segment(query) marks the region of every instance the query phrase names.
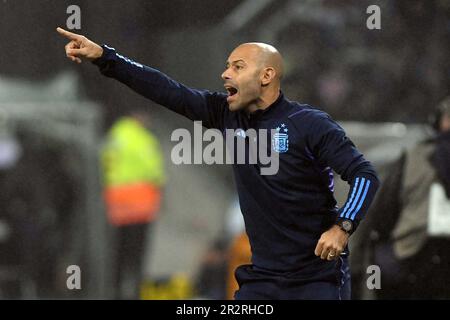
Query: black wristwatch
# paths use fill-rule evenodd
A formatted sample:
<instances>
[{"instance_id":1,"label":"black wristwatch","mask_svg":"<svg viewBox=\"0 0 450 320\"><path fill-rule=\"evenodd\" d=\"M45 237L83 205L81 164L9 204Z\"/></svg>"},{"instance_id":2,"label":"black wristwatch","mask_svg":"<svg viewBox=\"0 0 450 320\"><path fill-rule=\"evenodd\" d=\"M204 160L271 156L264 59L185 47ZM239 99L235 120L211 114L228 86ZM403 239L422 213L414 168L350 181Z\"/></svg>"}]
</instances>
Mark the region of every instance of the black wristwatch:
<instances>
[{"instance_id":1,"label":"black wristwatch","mask_svg":"<svg viewBox=\"0 0 450 320\"><path fill-rule=\"evenodd\" d=\"M354 229L354 224L352 220L348 219L338 219L336 223L343 231L350 235L353 233Z\"/></svg>"}]
</instances>

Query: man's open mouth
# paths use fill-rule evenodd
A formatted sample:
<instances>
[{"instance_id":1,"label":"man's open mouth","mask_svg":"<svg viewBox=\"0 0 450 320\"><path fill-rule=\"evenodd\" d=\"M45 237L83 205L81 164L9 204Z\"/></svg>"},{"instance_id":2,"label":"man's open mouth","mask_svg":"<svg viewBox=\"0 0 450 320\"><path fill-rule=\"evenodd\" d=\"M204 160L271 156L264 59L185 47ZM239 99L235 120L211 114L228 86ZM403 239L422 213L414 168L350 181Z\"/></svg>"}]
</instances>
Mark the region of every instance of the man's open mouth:
<instances>
[{"instance_id":1,"label":"man's open mouth","mask_svg":"<svg viewBox=\"0 0 450 320\"><path fill-rule=\"evenodd\" d=\"M234 87L229 85L225 85L225 89L227 90L229 98L230 97L231 97L238 93L238 90Z\"/></svg>"}]
</instances>

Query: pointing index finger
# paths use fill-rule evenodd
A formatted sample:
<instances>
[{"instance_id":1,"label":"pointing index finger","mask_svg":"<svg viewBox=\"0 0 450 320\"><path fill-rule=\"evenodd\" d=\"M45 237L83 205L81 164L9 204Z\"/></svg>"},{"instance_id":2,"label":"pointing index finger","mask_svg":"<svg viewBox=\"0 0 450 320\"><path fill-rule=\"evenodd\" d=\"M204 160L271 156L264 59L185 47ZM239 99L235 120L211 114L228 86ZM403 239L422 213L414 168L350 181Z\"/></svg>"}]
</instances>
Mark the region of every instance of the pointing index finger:
<instances>
[{"instance_id":1,"label":"pointing index finger","mask_svg":"<svg viewBox=\"0 0 450 320\"><path fill-rule=\"evenodd\" d=\"M58 33L71 40L80 40L81 36L77 34L67 31L59 27L56 29Z\"/></svg>"}]
</instances>

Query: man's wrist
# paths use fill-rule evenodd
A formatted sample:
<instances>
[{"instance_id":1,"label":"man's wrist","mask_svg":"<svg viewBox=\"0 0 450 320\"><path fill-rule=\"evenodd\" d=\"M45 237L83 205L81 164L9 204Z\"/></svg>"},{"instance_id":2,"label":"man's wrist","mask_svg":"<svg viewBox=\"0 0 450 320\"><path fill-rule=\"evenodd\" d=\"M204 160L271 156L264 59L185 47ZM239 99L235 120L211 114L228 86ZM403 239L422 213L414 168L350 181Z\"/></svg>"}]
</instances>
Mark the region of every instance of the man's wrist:
<instances>
[{"instance_id":1,"label":"man's wrist","mask_svg":"<svg viewBox=\"0 0 450 320\"><path fill-rule=\"evenodd\" d=\"M102 46L98 45L97 44L96 53L93 58L92 60L100 59L104 54L104 50Z\"/></svg>"},{"instance_id":2,"label":"man's wrist","mask_svg":"<svg viewBox=\"0 0 450 320\"><path fill-rule=\"evenodd\" d=\"M338 218L335 223L339 228L350 236L352 234L353 234L356 228L356 224L355 221L349 219L343 218Z\"/></svg>"},{"instance_id":3,"label":"man's wrist","mask_svg":"<svg viewBox=\"0 0 450 320\"><path fill-rule=\"evenodd\" d=\"M104 45L99 45L100 49L96 55L96 59L95 57L91 62L97 65L101 64L101 63L104 59L107 52L104 47Z\"/></svg>"}]
</instances>

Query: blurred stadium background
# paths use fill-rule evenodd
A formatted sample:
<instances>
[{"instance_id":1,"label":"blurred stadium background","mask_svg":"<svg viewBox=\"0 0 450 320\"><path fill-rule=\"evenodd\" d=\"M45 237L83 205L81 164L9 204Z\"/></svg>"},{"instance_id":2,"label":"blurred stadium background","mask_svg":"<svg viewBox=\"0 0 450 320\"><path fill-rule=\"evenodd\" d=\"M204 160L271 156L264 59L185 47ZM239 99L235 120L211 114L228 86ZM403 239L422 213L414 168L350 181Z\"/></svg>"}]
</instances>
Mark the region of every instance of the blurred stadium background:
<instances>
[{"instance_id":1,"label":"blurred stadium background","mask_svg":"<svg viewBox=\"0 0 450 320\"><path fill-rule=\"evenodd\" d=\"M350 137L383 174L383 167L397 157L402 149L429 135L427 121L439 101L450 93L450 0L362 0L358 1L296 0L230 0L226 1L194 0L137 0L55 1L0 0L0 298L112 298L114 290L111 279L113 254L112 233L105 217L98 154L105 134L115 120L130 110L145 109L150 112L152 132L159 138L164 153L167 182L160 216L150 236L149 251L146 255L141 298L224 298L227 278L227 249L230 245L230 230L239 229L239 222L234 222L235 191L230 166L187 165L175 166L170 160L172 130L182 127L193 130L191 122L139 96L117 82L102 77L95 67L88 64L74 65L66 59L63 49L65 42L54 32L57 26L65 26L68 6L76 3L81 9L81 30L74 30L96 41L113 46L122 54L142 63L158 68L179 81L194 87L222 90L221 74L228 54L238 43L252 41L268 42L278 47L286 61L286 74L283 85L285 94L291 99L315 105L326 111L342 124ZM81 265L83 290L68 291L66 287L66 266ZM381 30L368 30L366 9L371 3L381 7ZM354 283L356 298L376 298L373 293L357 289L364 286L365 280ZM364 270L364 253L353 256L354 272ZM342 204L348 189L347 184L338 181L336 195ZM355 247L368 236L360 232L351 242Z\"/></svg>"}]
</instances>

